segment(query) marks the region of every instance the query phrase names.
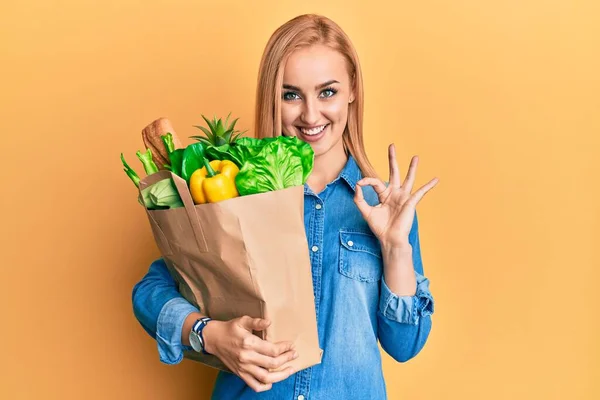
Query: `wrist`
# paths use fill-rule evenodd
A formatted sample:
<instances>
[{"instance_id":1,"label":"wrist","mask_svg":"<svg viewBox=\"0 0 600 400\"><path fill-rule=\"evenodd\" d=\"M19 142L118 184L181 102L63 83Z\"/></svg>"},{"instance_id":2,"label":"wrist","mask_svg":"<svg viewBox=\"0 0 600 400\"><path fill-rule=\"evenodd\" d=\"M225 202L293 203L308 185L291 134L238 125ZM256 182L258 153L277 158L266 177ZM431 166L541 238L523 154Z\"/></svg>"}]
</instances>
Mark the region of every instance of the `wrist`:
<instances>
[{"instance_id":1,"label":"wrist","mask_svg":"<svg viewBox=\"0 0 600 400\"><path fill-rule=\"evenodd\" d=\"M198 312L192 312L187 316L185 320L182 328L181 341L183 345L187 346L191 346L190 339L189 341L189 336L194 325L197 320L205 316Z\"/></svg>"},{"instance_id":2,"label":"wrist","mask_svg":"<svg viewBox=\"0 0 600 400\"><path fill-rule=\"evenodd\" d=\"M205 351L211 354L215 354L216 340L219 336L217 332L221 323L221 321L212 320L207 323L203 330L204 345Z\"/></svg>"},{"instance_id":3,"label":"wrist","mask_svg":"<svg viewBox=\"0 0 600 400\"><path fill-rule=\"evenodd\" d=\"M393 243L381 242L381 249L383 257L402 257L408 255L412 255L412 251L413 249L411 244L407 241L405 242L399 242Z\"/></svg>"},{"instance_id":4,"label":"wrist","mask_svg":"<svg viewBox=\"0 0 600 400\"><path fill-rule=\"evenodd\" d=\"M413 296L416 292L416 279L413 262L412 253L412 247L409 243L400 245L386 246L382 245L382 253L384 268L384 278L387 285L393 293L399 296Z\"/></svg>"}]
</instances>

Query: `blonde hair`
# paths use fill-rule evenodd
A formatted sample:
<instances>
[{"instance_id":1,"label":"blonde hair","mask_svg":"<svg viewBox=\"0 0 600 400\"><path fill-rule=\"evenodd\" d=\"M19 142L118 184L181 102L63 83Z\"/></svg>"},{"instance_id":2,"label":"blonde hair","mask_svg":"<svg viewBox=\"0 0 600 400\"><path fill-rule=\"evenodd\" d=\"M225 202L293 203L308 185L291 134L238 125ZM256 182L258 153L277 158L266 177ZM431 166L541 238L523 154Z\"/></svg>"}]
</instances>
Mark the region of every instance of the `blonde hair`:
<instances>
[{"instance_id":1,"label":"blonde hair","mask_svg":"<svg viewBox=\"0 0 600 400\"><path fill-rule=\"evenodd\" d=\"M352 155L364 176L377 177L377 173L369 161L364 148L363 133L363 116L364 102L362 77L360 65L357 53L349 38L345 33L336 23L325 17L313 14L306 14L294 18L282 25L273 33L266 46L260 63L256 99L255 131L259 138L274 137L282 135L281 120L281 108L284 67L290 55L297 49L317 44L325 45L337 51L345 57L355 98L349 105L347 125L343 133L343 141L345 150Z\"/></svg>"}]
</instances>

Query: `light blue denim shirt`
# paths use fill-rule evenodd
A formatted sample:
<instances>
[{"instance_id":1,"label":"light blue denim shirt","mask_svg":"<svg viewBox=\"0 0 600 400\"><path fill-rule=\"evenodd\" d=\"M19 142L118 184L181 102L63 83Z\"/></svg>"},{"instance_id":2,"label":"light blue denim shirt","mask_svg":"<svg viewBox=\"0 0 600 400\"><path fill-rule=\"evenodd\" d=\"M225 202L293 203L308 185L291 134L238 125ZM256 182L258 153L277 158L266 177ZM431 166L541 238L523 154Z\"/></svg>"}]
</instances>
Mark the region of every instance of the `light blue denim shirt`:
<instances>
[{"instance_id":1,"label":"light blue denim shirt","mask_svg":"<svg viewBox=\"0 0 600 400\"><path fill-rule=\"evenodd\" d=\"M383 278L383 265L380 244L369 228L353 201L356 182L362 177L354 158L349 157L348 162L338 177L317 195L305 186L304 206L305 226L311 263L320 348L324 350L322 363L294 374L284 381L276 383L268 392L256 393L234 374L219 372L211 399L226 400L267 399L271 400L294 399L316 400L351 399L379 400L387 398L378 341L389 355L399 362L408 361L422 349L429 335L434 304L429 288L429 280L424 277L420 248L416 213L409 238L413 253L413 260L417 281L417 290L415 296L398 296L390 291ZM165 364L177 364L183 359L183 349L190 349L181 343L181 332L184 320L190 313L198 310L182 297L163 260L159 259L151 264L149 271L133 290L133 305L135 315L144 328L157 342L160 359ZM371 186L363 189L368 204L375 205L379 202Z\"/></svg>"}]
</instances>

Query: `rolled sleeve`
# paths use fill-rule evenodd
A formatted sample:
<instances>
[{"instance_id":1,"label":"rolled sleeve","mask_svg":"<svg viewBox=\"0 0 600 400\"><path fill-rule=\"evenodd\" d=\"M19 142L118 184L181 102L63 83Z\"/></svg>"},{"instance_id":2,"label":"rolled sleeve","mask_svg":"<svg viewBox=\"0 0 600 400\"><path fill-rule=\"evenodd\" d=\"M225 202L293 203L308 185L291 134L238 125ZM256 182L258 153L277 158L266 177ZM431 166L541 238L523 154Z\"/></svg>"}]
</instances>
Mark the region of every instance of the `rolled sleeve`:
<instances>
[{"instance_id":1,"label":"rolled sleeve","mask_svg":"<svg viewBox=\"0 0 600 400\"><path fill-rule=\"evenodd\" d=\"M387 318L393 321L406 324L417 325L420 317L433 314L434 310L434 301L429 288L429 280L419 273L415 273L417 282L417 288L415 296L399 296L392 292L383 278L381 282L381 290L379 306L380 313Z\"/></svg>"},{"instance_id":2,"label":"rolled sleeve","mask_svg":"<svg viewBox=\"0 0 600 400\"><path fill-rule=\"evenodd\" d=\"M398 362L405 362L416 356L423 348L428 338L432 326L431 315L434 311L434 301L429 288L429 281L424 275L420 247L418 229L418 221L416 213L409 237L409 241L413 250L413 263L417 285L415 296L399 296L392 292L386 283L383 277L381 281L378 314L378 336L383 349Z\"/></svg>"},{"instance_id":3,"label":"rolled sleeve","mask_svg":"<svg viewBox=\"0 0 600 400\"><path fill-rule=\"evenodd\" d=\"M166 364L177 364L182 361L184 350L191 350L191 347L183 345L181 341L182 329L185 319L193 312L199 312L199 310L183 298L178 297L170 300L164 305L158 317L157 326L156 338L160 359L160 361Z\"/></svg>"}]
</instances>

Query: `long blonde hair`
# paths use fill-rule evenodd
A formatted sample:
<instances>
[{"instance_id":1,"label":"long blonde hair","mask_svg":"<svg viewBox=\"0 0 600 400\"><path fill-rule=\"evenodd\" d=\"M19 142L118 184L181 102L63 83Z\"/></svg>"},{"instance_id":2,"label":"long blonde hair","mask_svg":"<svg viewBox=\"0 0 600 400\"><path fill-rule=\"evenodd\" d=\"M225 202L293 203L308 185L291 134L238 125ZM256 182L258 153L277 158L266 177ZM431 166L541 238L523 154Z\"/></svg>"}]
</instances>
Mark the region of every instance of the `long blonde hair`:
<instances>
[{"instance_id":1,"label":"long blonde hair","mask_svg":"<svg viewBox=\"0 0 600 400\"><path fill-rule=\"evenodd\" d=\"M357 53L349 38L341 28L334 22L323 16L312 14L306 14L294 18L287 22L276 30L268 41L261 60L259 71L256 99L255 131L259 138L274 137L282 135L281 120L281 108L284 67L290 55L297 49L317 44L325 45L337 51L345 57L355 98L349 105L347 125L343 133L343 141L346 151L352 155L364 176L377 177L377 173L369 161L364 148L363 133L363 115L364 101L362 75Z\"/></svg>"}]
</instances>

